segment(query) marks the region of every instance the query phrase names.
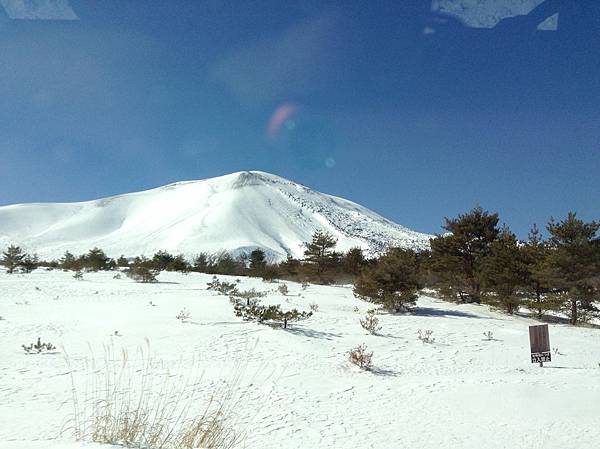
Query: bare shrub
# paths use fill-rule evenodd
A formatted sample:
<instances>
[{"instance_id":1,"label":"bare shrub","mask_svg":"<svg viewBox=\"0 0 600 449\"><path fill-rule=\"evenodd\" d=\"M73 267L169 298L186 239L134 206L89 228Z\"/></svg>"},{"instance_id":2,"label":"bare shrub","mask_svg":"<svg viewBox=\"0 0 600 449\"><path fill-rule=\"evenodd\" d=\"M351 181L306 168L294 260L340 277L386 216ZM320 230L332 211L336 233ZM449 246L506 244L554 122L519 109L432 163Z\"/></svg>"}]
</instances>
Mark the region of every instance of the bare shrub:
<instances>
[{"instance_id":1,"label":"bare shrub","mask_svg":"<svg viewBox=\"0 0 600 449\"><path fill-rule=\"evenodd\" d=\"M180 320L183 323L191 317L191 313L185 308L183 308L176 317L176 319Z\"/></svg>"},{"instance_id":2,"label":"bare shrub","mask_svg":"<svg viewBox=\"0 0 600 449\"><path fill-rule=\"evenodd\" d=\"M484 337L486 337L486 340L491 341L489 340L494 340L493 332L491 331L487 331L483 333Z\"/></svg>"},{"instance_id":3,"label":"bare shrub","mask_svg":"<svg viewBox=\"0 0 600 449\"><path fill-rule=\"evenodd\" d=\"M83 273L80 271L76 271L73 276L74 279L79 280L83 280Z\"/></svg>"},{"instance_id":4,"label":"bare shrub","mask_svg":"<svg viewBox=\"0 0 600 449\"><path fill-rule=\"evenodd\" d=\"M311 311L316 312L319 310L319 306L318 304L313 302L309 304L309 307Z\"/></svg>"},{"instance_id":5,"label":"bare shrub","mask_svg":"<svg viewBox=\"0 0 600 449\"><path fill-rule=\"evenodd\" d=\"M287 285L286 284L282 284L278 286L278 292L285 296L289 293L289 289Z\"/></svg>"},{"instance_id":6,"label":"bare shrub","mask_svg":"<svg viewBox=\"0 0 600 449\"><path fill-rule=\"evenodd\" d=\"M361 326L371 334L375 335L381 330L381 326L379 326L379 320L375 314L375 310L369 310L365 316L364 320L361 319L360 322Z\"/></svg>"},{"instance_id":7,"label":"bare shrub","mask_svg":"<svg viewBox=\"0 0 600 449\"><path fill-rule=\"evenodd\" d=\"M367 352L366 346L363 344L354 348L349 351L349 361L353 364L357 366L362 369L367 370L371 367L372 359L373 352Z\"/></svg>"},{"instance_id":8,"label":"bare shrub","mask_svg":"<svg viewBox=\"0 0 600 449\"><path fill-rule=\"evenodd\" d=\"M418 339L423 342L421 343L427 344L431 344L435 342L435 338L432 338L433 331L428 329L424 330L419 329L418 332Z\"/></svg>"}]
</instances>

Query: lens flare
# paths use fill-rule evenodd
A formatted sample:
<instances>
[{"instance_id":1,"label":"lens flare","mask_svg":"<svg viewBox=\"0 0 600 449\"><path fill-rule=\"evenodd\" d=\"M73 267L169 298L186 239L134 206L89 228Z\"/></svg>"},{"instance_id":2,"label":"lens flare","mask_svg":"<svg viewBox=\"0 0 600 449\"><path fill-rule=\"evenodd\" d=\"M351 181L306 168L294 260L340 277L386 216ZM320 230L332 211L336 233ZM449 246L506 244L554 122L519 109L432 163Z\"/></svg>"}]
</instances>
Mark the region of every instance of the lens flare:
<instances>
[{"instance_id":1,"label":"lens flare","mask_svg":"<svg viewBox=\"0 0 600 449\"><path fill-rule=\"evenodd\" d=\"M270 117L267 129L267 137L269 142L273 143L281 131L284 125L290 122L292 116L296 113L299 108L297 105L290 103L286 103L279 106ZM293 129L293 124L291 126Z\"/></svg>"}]
</instances>

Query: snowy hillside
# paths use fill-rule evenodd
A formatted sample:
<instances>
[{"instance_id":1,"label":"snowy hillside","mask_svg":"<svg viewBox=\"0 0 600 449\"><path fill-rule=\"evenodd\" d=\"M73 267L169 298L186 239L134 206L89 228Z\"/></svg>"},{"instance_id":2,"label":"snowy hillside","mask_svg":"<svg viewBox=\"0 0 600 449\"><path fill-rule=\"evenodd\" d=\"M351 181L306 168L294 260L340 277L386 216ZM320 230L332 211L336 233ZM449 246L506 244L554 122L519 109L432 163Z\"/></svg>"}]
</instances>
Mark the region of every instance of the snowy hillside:
<instances>
[{"instance_id":1,"label":"snowy hillside","mask_svg":"<svg viewBox=\"0 0 600 449\"><path fill-rule=\"evenodd\" d=\"M104 249L109 256L151 254L162 249L192 256L202 251L214 253L223 250L234 252L249 251L257 247L263 248L272 259L283 259L289 254L300 258L303 253L303 243L310 239L315 230L324 229L338 237L338 249L343 251L357 245L371 253L381 252L388 245L418 248L426 247L430 236L415 232L396 224L357 204L340 198L320 193L277 176L257 171L246 171L206 180L181 182L142 192L126 194L82 203L23 204L0 207L0 247L13 242L44 257L55 258L62 256L64 252L83 253L95 246Z\"/></svg>"},{"instance_id":2,"label":"snowy hillside","mask_svg":"<svg viewBox=\"0 0 600 449\"><path fill-rule=\"evenodd\" d=\"M451 304L428 297L418 299L419 310L409 315L380 314L380 334L370 336L358 322L373 305L354 298L350 287L309 286L304 291L299 284L288 282L289 296L283 296L277 291L278 283L266 283L256 278L240 278L239 288L269 292L260 302L307 310L312 302L320 307L310 319L292 324L287 330L238 319L227 297L205 289L210 276L203 274L162 273L157 284L138 284L126 278L114 279L114 272L86 273L80 282L70 272L37 270L30 275L9 275L0 270L0 416L0 449L60 449L99 448L75 443L72 436L71 372L83 408L84 391L89 391L96 372L103 373L105 364L119 364L121 349L127 349L132 370L144 363L140 347L155 360L152 369L184 370L192 377L202 374L199 397L207 399L221 379L231 379L240 361L248 361L236 384L241 396L234 409L240 430L247 429L246 443L237 447L251 449L484 449L589 449L597 446L600 436L600 330L551 323L550 334L553 360L542 368L529 362L528 326L537 321L493 312L487 306ZM363 342L373 354L373 370L364 372L349 363L347 351ZM58 347L53 353L26 355L21 347L39 338ZM431 329L435 341L426 345L417 339L418 329ZM190 312L189 319L181 323L175 316L184 308ZM190 412L202 411L205 402L199 399ZM106 347L113 348L115 359L105 360ZM133 371L131 382L137 386L141 380ZM236 282L235 278L222 276L223 280Z\"/></svg>"}]
</instances>

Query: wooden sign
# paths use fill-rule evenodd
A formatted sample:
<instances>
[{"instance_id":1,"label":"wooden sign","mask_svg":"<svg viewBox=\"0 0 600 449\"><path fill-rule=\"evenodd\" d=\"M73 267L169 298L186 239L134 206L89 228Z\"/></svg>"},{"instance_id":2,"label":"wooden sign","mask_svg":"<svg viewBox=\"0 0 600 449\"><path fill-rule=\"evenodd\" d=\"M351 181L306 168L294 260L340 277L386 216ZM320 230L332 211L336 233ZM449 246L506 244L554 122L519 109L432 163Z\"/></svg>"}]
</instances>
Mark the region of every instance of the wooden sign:
<instances>
[{"instance_id":1,"label":"wooden sign","mask_svg":"<svg viewBox=\"0 0 600 449\"><path fill-rule=\"evenodd\" d=\"M531 355L531 363L539 363L542 367L544 362L551 362L551 357L549 335L548 324L540 325L529 326L529 331Z\"/></svg>"}]
</instances>

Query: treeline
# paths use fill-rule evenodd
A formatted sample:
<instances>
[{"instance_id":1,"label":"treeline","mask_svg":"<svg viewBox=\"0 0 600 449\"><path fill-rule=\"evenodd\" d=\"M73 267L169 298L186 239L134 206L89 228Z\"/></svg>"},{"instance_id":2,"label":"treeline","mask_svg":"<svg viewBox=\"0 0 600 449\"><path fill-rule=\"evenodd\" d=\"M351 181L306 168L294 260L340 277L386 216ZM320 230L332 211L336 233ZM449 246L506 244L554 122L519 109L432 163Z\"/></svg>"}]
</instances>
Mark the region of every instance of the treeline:
<instances>
[{"instance_id":1,"label":"treeline","mask_svg":"<svg viewBox=\"0 0 600 449\"><path fill-rule=\"evenodd\" d=\"M4 252L0 261L10 274L19 269L27 273L39 266L78 271L125 269L130 277L143 282L153 282L160 271L199 272L211 274L257 276L267 280L282 279L306 283L353 283L355 295L380 305L391 312L407 311L414 306L419 291L427 288L446 300L489 304L512 314L525 307L540 319L550 312L566 313L573 325L586 321L600 313L596 304L600 299L600 240L597 235L600 228L599 222L585 222L571 212L563 221L549 220L546 239L535 225L525 241L520 241L506 225L499 227L499 215L477 208L446 221L443 227L448 233L430 239L430 249L422 251L392 247L377 258L368 258L359 247L345 252L336 251L337 240L329 233L316 231L310 242L306 242L303 260L290 257L279 263L270 263L262 249L235 257L226 252L215 254L200 253L191 260L161 250L149 258L143 257L110 259L100 248L94 248L79 257L67 252L60 260L45 262L13 245Z\"/></svg>"},{"instance_id":2,"label":"treeline","mask_svg":"<svg viewBox=\"0 0 600 449\"><path fill-rule=\"evenodd\" d=\"M438 295L447 300L490 304L511 314L526 306L538 319L551 312L561 312L567 315L572 324L588 321L591 317L600 315L597 303L600 299L600 240L597 236L600 223L582 221L572 212L562 221L550 220L546 227L548 237L544 238L536 225L532 228L526 240L520 241L506 225L500 227L498 214L485 211L479 207L452 219L446 219L443 227L448 233L430 239L430 251L417 252L393 247L362 271L356 280L354 290L357 295L381 304L389 310L399 311L414 305L417 291L424 288L435 289Z\"/></svg>"}]
</instances>

